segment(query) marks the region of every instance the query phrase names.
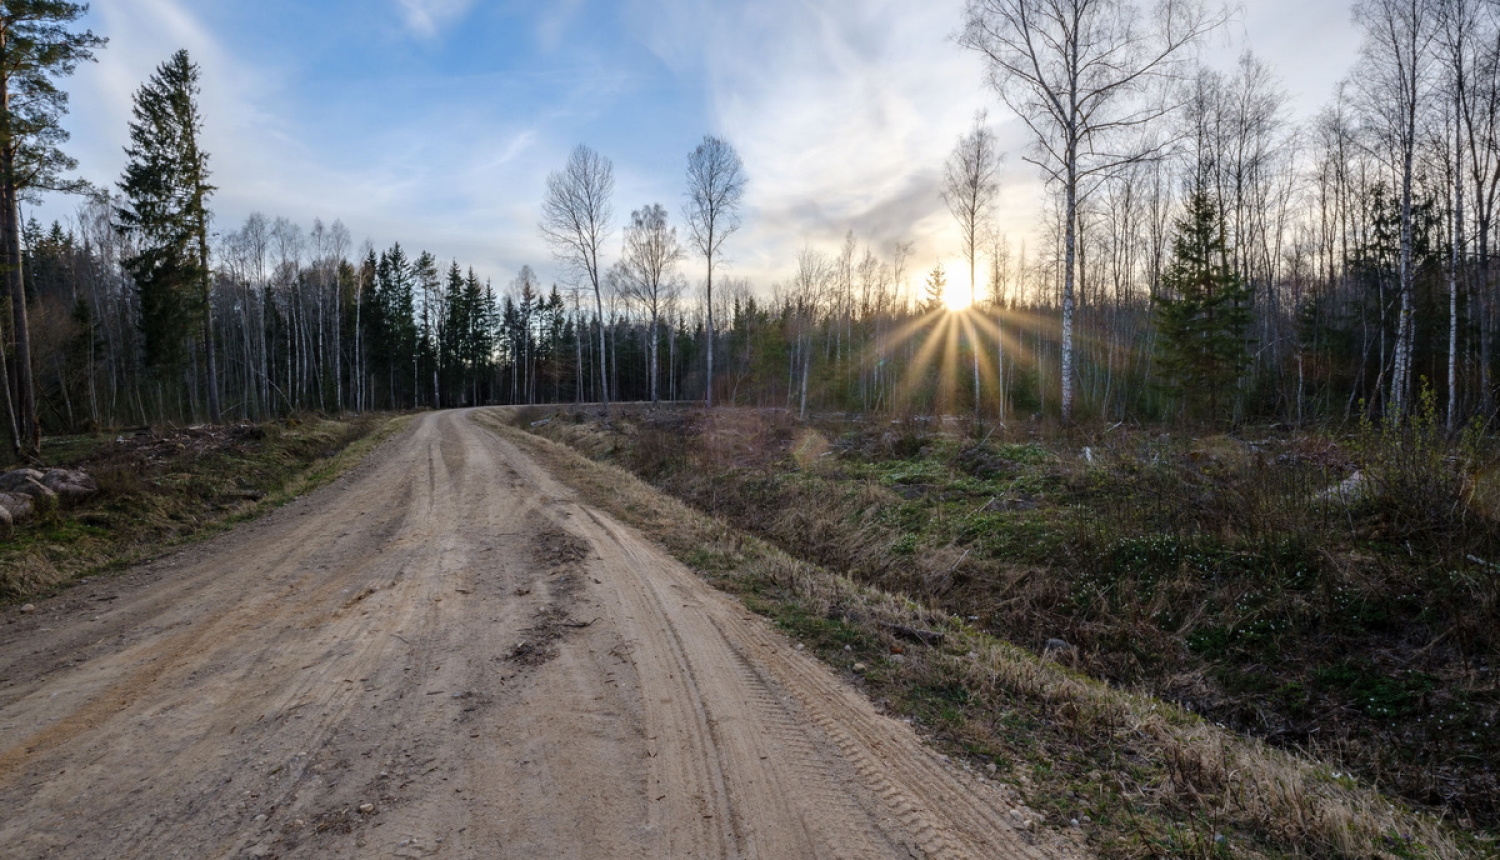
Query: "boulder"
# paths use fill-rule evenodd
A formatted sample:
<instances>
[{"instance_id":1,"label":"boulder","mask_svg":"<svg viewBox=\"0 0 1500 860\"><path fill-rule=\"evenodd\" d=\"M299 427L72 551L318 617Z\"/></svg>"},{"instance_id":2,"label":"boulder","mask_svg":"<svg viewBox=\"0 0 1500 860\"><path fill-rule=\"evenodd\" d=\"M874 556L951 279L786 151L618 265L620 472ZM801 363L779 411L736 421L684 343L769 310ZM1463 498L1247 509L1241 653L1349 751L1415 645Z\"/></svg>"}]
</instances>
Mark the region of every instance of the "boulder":
<instances>
[{"instance_id":1,"label":"boulder","mask_svg":"<svg viewBox=\"0 0 1500 860\"><path fill-rule=\"evenodd\" d=\"M17 493L0 492L0 510L4 511L8 522L12 523L20 521L30 516L34 510L34 504L31 497Z\"/></svg>"},{"instance_id":2,"label":"boulder","mask_svg":"<svg viewBox=\"0 0 1500 860\"><path fill-rule=\"evenodd\" d=\"M53 491L66 502L73 503L87 498L98 492L98 485L89 473L79 470L56 468L46 471L41 480L42 484Z\"/></svg>"},{"instance_id":3,"label":"boulder","mask_svg":"<svg viewBox=\"0 0 1500 860\"><path fill-rule=\"evenodd\" d=\"M18 469L0 475L0 492L29 496L34 500L52 499L56 497L57 493L42 482L44 474L33 469Z\"/></svg>"}]
</instances>

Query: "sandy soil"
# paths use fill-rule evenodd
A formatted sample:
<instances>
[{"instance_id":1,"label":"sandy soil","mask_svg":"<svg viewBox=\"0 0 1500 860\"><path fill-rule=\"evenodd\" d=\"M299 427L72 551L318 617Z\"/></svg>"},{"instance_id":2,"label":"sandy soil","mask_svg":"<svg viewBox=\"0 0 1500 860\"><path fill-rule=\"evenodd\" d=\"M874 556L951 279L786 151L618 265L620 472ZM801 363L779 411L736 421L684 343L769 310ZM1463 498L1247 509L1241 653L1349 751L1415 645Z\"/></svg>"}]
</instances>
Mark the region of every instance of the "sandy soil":
<instances>
[{"instance_id":1,"label":"sandy soil","mask_svg":"<svg viewBox=\"0 0 1500 860\"><path fill-rule=\"evenodd\" d=\"M345 477L262 520L148 566L89 582L23 616L12 606L0 621L0 858L422 857L547 858L1040 858L1060 855L1017 824L998 789L939 759L905 724L885 717L820 663L628 528L580 502L515 448L456 411L423 416Z\"/></svg>"}]
</instances>

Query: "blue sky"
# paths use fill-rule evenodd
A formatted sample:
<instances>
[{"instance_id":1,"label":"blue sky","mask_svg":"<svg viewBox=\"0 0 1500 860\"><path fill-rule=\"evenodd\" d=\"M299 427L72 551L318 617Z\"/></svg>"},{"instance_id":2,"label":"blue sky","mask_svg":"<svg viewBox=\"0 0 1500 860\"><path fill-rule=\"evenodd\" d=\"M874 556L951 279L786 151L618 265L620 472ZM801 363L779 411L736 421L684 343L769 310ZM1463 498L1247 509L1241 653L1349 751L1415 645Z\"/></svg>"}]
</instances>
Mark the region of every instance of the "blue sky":
<instances>
[{"instance_id":1,"label":"blue sky","mask_svg":"<svg viewBox=\"0 0 1500 860\"><path fill-rule=\"evenodd\" d=\"M111 44L67 85L72 94L69 147L86 179L112 186L123 167L131 94L162 60L183 46L203 68L206 139L215 173L215 229L234 229L252 210L300 222L343 220L357 241L402 245L470 265L502 286L526 263L551 279L556 270L535 229L544 180L581 141L615 161L617 222L651 201L680 212L686 154L708 132L737 145L750 178L743 231L729 241L730 274L748 277L761 290L790 271L804 242L834 248L848 229L884 253L897 239L916 242L915 269L958 257L958 239L936 190L941 161L979 108L989 108L1008 156L999 213L1013 238L1027 238L1042 207L1043 190L1033 168L1021 161L1026 134L983 86L980 61L951 43L964 6L960 0L343 0L95 0L85 24ZM1248 0L1237 23L1208 46L1210 56L1227 64L1247 45L1278 67L1300 115L1312 114L1353 62L1357 41L1345 0ZM36 215L65 219L74 203L47 200Z\"/></svg>"}]
</instances>

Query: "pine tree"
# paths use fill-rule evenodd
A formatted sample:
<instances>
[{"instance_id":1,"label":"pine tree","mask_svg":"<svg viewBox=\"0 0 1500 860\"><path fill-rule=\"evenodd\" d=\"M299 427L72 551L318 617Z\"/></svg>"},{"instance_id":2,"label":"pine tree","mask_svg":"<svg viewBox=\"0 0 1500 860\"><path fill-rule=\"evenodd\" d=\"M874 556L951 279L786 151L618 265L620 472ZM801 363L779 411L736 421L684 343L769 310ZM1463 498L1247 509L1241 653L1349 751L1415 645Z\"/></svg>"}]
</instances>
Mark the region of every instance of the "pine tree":
<instances>
[{"instance_id":1,"label":"pine tree","mask_svg":"<svg viewBox=\"0 0 1500 860\"><path fill-rule=\"evenodd\" d=\"M165 372L181 366L184 356L184 332L199 324L203 339L210 421L220 422L210 295L212 276L208 261L208 196L216 189L208 183L207 154L198 146L203 122L197 106L200 72L185 50L179 50L136 92L125 173L119 185L128 205L117 212L121 229L134 237L139 252L123 262L140 295L141 327L147 364Z\"/></svg>"},{"instance_id":2,"label":"pine tree","mask_svg":"<svg viewBox=\"0 0 1500 860\"><path fill-rule=\"evenodd\" d=\"M1173 256L1162 278L1162 291L1158 294L1156 322L1163 369L1169 379L1169 389L1182 398L1185 406L1194 408L1206 405L1208 418L1218 418L1220 406L1234 387L1248 359L1249 292L1231 268L1224 226L1216 202L1200 189L1189 196L1185 216L1176 223Z\"/></svg>"},{"instance_id":3,"label":"pine tree","mask_svg":"<svg viewBox=\"0 0 1500 860\"><path fill-rule=\"evenodd\" d=\"M69 138L59 121L66 111L67 95L56 86L56 79L71 74L80 62L88 61L107 42L88 31L74 34L65 28L88 11L87 5L59 0L8 0L0 5L0 268L4 268L11 304L15 342L15 378L18 390L12 405L7 384L5 393L16 452L36 457L40 452L40 425L37 418L22 260L19 211L19 198L35 190L80 190L84 183L64 180L63 174L74 169L77 163L58 148ZM8 378L3 348L0 344L0 378Z\"/></svg>"}]
</instances>

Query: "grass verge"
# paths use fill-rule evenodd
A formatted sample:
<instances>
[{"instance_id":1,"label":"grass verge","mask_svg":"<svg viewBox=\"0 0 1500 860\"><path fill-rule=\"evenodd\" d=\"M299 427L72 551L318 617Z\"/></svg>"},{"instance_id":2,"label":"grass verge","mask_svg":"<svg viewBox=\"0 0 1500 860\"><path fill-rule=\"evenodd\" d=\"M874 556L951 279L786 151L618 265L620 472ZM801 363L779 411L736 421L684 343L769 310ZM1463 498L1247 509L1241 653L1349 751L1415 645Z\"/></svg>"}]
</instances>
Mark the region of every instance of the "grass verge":
<instances>
[{"instance_id":1,"label":"grass verge","mask_svg":"<svg viewBox=\"0 0 1500 860\"><path fill-rule=\"evenodd\" d=\"M1316 759L1291 753L1226 730L1170 703L1110 686L988 634L967 618L947 614L799 559L659 492L631 473L510 425L527 426L540 415L523 410L496 411L482 419L599 507L646 533L716 586L737 596L851 676L876 701L918 723L936 743L1015 786L1052 827L1071 828L1074 821L1092 849L1107 858L1259 857L1430 858L1434 860L1496 856L1493 843L1425 814Z\"/></svg>"},{"instance_id":2,"label":"grass verge","mask_svg":"<svg viewBox=\"0 0 1500 860\"><path fill-rule=\"evenodd\" d=\"M144 561L171 547L210 537L324 485L351 467L406 422L404 418L372 415L351 418L205 427L104 438L72 438L49 448L51 463L90 471L100 485L100 494L74 507L41 509L30 521L0 530L0 601L18 601L54 592L76 578Z\"/></svg>"}]
</instances>

